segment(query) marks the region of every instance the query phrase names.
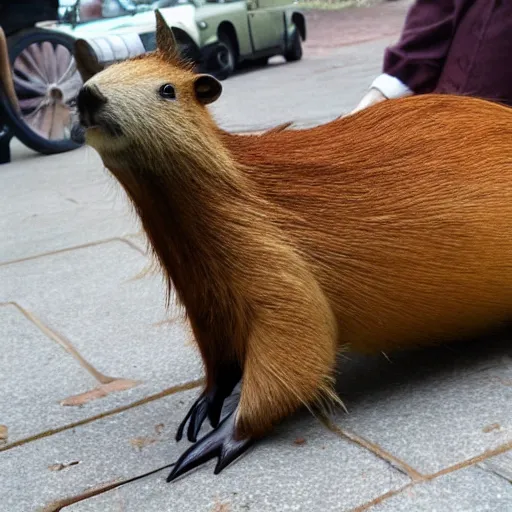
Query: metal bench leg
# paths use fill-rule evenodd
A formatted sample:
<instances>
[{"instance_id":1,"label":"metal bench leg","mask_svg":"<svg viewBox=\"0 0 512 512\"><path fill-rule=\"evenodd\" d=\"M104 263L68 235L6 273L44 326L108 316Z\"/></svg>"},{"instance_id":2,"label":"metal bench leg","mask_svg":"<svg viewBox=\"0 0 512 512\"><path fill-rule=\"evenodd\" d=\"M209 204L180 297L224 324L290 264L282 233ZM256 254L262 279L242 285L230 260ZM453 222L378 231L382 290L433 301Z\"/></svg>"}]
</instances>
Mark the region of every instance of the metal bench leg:
<instances>
[{"instance_id":1,"label":"metal bench leg","mask_svg":"<svg viewBox=\"0 0 512 512\"><path fill-rule=\"evenodd\" d=\"M8 163L11 161L10 144L13 134L11 130L7 125L0 126L0 164Z\"/></svg>"}]
</instances>

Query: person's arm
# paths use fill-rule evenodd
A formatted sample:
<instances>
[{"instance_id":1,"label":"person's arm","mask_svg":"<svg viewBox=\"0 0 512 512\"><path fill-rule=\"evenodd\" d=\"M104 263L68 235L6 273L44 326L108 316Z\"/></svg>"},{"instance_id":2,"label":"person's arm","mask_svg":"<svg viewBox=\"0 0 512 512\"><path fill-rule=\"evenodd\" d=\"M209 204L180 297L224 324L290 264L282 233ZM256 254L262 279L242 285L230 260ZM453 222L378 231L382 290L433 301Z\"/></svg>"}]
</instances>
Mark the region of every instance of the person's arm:
<instances>
[{"instance_id":1,"label":"person's arm","mask_svg":"<svg viewBox=\"0 0 512 512\"><path fill-rule=\"evenodd\" d=\"M430 92L435 88L451 44L461 10L470 0L418 0L409 8L399 41L385 50L383 66L383 73L376 78L371 85L369 90L353 112L357 111L379 101L416 94Z\"/></svg>"},{"instance_id":2,"label":"person's arm","mask_svg":"<svg viewBox=\"0 0 512 512\"><path fill-rule=\"evenodd\" d=\"M384 74L395 78L416 94L430 92L435 88L446 59L457 24L460 11L464 3L468 3L468 0L417 0L409 9L399 41L394 45L387 48L384 55L383 72Z\"/></svg>"}]
</instances>

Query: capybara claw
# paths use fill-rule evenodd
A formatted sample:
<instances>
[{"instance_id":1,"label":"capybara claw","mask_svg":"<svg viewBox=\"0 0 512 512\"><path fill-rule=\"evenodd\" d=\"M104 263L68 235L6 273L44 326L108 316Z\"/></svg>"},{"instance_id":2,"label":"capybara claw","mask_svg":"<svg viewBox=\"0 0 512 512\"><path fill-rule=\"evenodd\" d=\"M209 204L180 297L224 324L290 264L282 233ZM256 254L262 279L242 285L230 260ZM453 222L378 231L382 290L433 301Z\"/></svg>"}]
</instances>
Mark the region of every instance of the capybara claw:
<instances>
[{"instance_id":1,"label":"capybara claw","mask_svg":"<svg viewBox=\"0 0 512 512\"><path fill-rule=\"evenodd\" d=\"M221 413L225 398L218 396L219 392L213 392L209 393L203 392L200 396L194 403L185 417L179 426L176 435L176 442L182 439L185 427L188 420L187 439L191 442L196 442L199 431L206 418L209 417L212 426L216 428Z\"/></svg>"},{"instance_id":2,"label":"capybara claw","mask_svg":"<svg viewBox=\"0 0 512 512\"><path fill-rule=\"evenodd\" d=\"M208 414L208 410L210 406L210 403L208 399L208 396L204 396L202 400L200 400L191 415L187 431L187 437L190 442L196 442L199 431L202 425Z\"/></svg>"},{"instance_id":3,"label":"capybara claw","mask_svg":"<svg viewBox=\"0 0 512 512\"><path fill-rule=\"evenodd\" d=\"M172 481L193 469L216 457L218 461L213 474L218 474L226 467L243 454L253 443L253 439L249 438L237 440L235 436L236 430L236 412L232 412L229 416L223 419L216 429L205 436L183 453L174 466L171 472L167 478L167 483Z\"/></svg>"},{"instance_id":4,"label":"capybara claw","mask_svg":"<svg viewBox=\"0 0 512 512\"><path fill-rule=\"evenodd\" d=\"M198 432L207 415L208 402L204 391L191 407L179 426L175 438L178 443L183 437L184 430L189 419L190 421L187 431L187 436L190 441L194 442Z\"/></svg>"},{"instance_id":5,"label":"capybara claw","mask_svg":"<svg viewBox=\"0 0 512 512\"><path fill-rule=\"evenodd\" d=\"M178 442L182 439L185 428L188 420L187 437L190 442L196 442L198 434L204 421L208 417L211 425L214 429L218 426L225 401L230 395L236 385L240 380L240 372L238 367L230 367L223 378L219 379L219 383L215 385L208 391L204 391L191 407L187 414L179 426L175 437Z\"/></svg>"}]
</instances>

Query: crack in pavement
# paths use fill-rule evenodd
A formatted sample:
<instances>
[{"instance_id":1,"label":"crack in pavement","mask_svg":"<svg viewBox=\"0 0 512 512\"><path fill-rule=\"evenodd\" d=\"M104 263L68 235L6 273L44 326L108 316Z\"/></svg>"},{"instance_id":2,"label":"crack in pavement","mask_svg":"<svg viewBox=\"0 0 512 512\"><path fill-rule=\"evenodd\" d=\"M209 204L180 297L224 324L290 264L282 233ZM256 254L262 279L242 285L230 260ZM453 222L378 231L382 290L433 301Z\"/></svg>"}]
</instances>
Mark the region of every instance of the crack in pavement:
<instances>
[{"instance_id":1,"label":"crack in pavement","mask_svg":"<svg viewBox=\"0 0 512 512\"><path fill-rule=\"evenodd\" d=\"M86 360L74 346L70 340L63 335L48 326L34 314L16 302L12 301L13 302L1 303L0 306L13 306L27 318L32 323L49 338L54 341L73 357L77 360L80 365L94 378L102 385L109 384L120 379L107 376L98 371L93 365Z\"/></svg>"},{"instance_id":2,"label":"crack in pavement","mask_svg":"<svg viewBox=\"0 0 512 512\"><path fill-rule=\"evenodd\" d=\"M507 481L512 484L512 449L503 459L507 462L501 463L495 463L490 460L486 460L477 464L478 467L483 470L491 473L506 480Z\"/></svg>"},{"instance_id":3,"label":"crack in pavement","mask_svg":"<svg viewBox=\"0 0 512 512\"><path fill-rule=\"evenodd\" d=\"M424 480L425 477L419 472L405 462L389 453L376 444L356 434L341 428L327 419L322 420L327 428L339 436L369 451L380 459L391 465L394 468L410 478L414 482Z\"/></svg>"},{"instance_id":4,"label":"crack in pavement","mask_svg":"<svg viewBox=\"0 0 512 512\"><path fill-rule=\"evenodd\" d=\"M37 316L16 302L9 302L5 303L0 303L0 307L5 306L10 306L14 307L20 312L41 331L45 335L59 345L75 359L100 385L95 388L65 399L60 402L62 406L73 406L82 405L93 400L104 397L111 393L127 390L140 385L142 381L107 376L98 371L92 364L87 361L67 338L41 321Z\"/></svg>"},{"instance_id":5,"label":"crack in pavement","mask_svg":"<svg viewBox=\"0 0 512 512\"><path fill-rule=\"evenodd\" d=\"M128 239L123 237L114 237L112 238L104 239L83 244L37 254L17 259L0 262L0 267L32 260L54 255L96 246L113 242L121 242L126 244L145 256L145 252L142 250L134 243ZM139 233L130 233L125 236L135 236Z\"/></svg>"},{"instance_id":6,"label":"crack in pavement","mask_svg":"<svg viewBox=\"0 0 512 512\"><path fill-rule=\"evenodd\" d=\"M349 512L364 512L392 497L416 485L430 482L438 478L472 466L476 466L481 469L491 473L510 482L509 475L504 474L494 469L486 467L482 468L479 463L483 462L493 457L507 452L512 450L512 441L491 450L487 450L481 454L454 465L448 467L438 472L428 475L422 476L421 480L416 480L398 489L389 491L368 502L353 509Z\"/></svg>"},{"instance_id":7,"label":"crack in pavement","mask_svg":"<svg viewBox=\"0 0 512 512\"><path fill-rule=\"evenodd\" d=\"M453 472L458 470L473 466L488 459L506 452L512 449L512 440L507 443L501 445L494 449L485 451L481 454L454 465L448 467L433 474L425 476L425 480L432 480L436 478Z\"/></svg>"},{"instance_id":8,"label":"crack in pavement","mask_svg":"<svg viewBox=\"0 0 512 512\"><path fill-rule=\"evenodd\" d=\"M60 499L46 506L41 512L59 512L64 508L68 506L104 493L124 485L152 475L170 467L174 466L175 462L151 471L128 479L117 481L99 486L93 488L80 494L71 497Z\"/></svg>"},{"instance_id":9,"label":"crack in pavement","mask_svg":"<svg viewBox=\"0 0 512 512\"><path fill-rule=\"evenodd\" d=\"M117 414L154 401L164 397L169 396L184 391L190 390L200 386L204 385L204 379L199 379L172 387L134 402L84 419L31 436L0 447L0 452L24 445L30 442L47 437L68 430L91 423L97 420L112 416Z\"/></svg>"},{"instance_id":10,"label":"crack in pavement","mask_svg":"<svg viewBox=\"0 0 512 512\"><path fill-rule=\"evenodd\" d=\"M397 489L392 490L385 493L370 501L351 510L350 512L364 512L368 510L372 507L379 504L388 499L414 486L417 482L412 482L408 484Z\"/></svg>"}]
</instances>

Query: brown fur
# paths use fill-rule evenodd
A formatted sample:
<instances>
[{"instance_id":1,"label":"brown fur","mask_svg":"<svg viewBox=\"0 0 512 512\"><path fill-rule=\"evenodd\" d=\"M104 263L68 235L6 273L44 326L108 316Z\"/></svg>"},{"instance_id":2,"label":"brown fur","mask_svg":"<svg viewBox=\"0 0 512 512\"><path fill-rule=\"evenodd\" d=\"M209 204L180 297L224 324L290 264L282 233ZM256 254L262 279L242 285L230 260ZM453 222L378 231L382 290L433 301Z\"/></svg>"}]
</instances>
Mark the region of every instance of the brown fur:
<instances>
[{"instance_id":1,"label":"brown fur","mask_svg":"<svg viewBox=\"0 0 512 512\"><path fill-rule=\"evenodd\" d=\"M205 364L208 388L229 361L239 361L243 368L243 383L237 423L240 435L262 436L277 422L300 406L333 396L331 386L336 353L342 346L367 353L432 343L474 334L511 319L512 305L512 110L472 98L431 95L384 102L361 112L312 129L298 130L279 129L253 136L233 135L220 130L194 94L195 74L160 52L110 67L90 79L109 100L105 111L123 127L123 137L113 138L98 129L88 130L87 142L95 148L131 198L168 283L186 310ZM160 101L156 90L167 81L174 84L178 94L175 102Z\"/></svg>"}]
</instances>

